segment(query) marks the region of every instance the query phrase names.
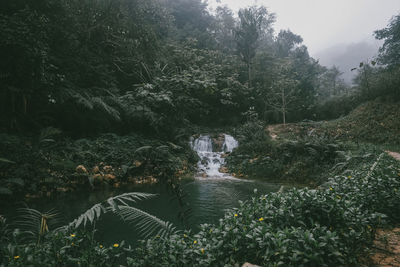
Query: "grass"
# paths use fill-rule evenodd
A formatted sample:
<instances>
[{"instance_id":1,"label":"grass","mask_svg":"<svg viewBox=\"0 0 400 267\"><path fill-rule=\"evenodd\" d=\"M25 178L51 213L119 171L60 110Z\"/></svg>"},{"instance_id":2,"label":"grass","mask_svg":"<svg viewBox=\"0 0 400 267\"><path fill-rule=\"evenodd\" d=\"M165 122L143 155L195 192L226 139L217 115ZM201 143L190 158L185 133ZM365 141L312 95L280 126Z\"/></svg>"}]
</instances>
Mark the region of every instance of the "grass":
<instances>
[{"instance_id":1,"label":"grass","mask_svg":"<svg viewBox=\"0 0 400 267\"><path fill-rule=\"evenodd\" d=\"M323 136L329 136L339 140L367 143L386 146L386 147L400 149L400 102L393 103L376 100L370 102L366 102L355 109L348 115L338 119L330 121L295 123L287 124L286 126L280 125L273 125L268 128L281 139L291 139L311 134Z\"/></svg>"}]
</instances>

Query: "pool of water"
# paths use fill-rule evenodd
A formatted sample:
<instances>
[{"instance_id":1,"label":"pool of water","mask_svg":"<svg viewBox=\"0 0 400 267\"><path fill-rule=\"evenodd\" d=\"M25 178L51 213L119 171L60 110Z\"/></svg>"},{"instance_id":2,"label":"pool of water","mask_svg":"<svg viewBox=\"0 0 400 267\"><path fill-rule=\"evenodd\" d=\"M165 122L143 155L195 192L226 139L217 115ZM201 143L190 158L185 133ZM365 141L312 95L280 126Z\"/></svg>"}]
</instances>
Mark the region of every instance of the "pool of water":
<instances>
[{"instance_id":1,"label":"pool of water","mask_svg":"<svg viewBox=\"0 0 400 267\"><path fill-rule=\"evenodd\" d=\"M166 185L160 184L126 186L118 189L112 188L104 189L82 193L71 193L63 198L52 200L44 199L32 201L28 206L43 212L53 209L58 212L61 225L66 225L95 204L102 202L113 196L128 192L144 192L156 194L154 198L135 203L134 206L173 224L176 228L181 230L186 229L194 232L198 231L201 224L208 223L217 223L224 214L225 210L239 206L239 201L243 201L255 196L254 190L257 189L257 195L278 191L282 185L274 183L268 183L255 180L238 179L220 171L224 163L225 153L229 153L240 144L231 136L226 134L219 134L218 136L200 135L197 139L191 138L190 145L197 153L200 159L198 163L199 174L190 181L185 181L180 185L183 190L185 196L181 205L175 195L169 191ZM118 242L124 239L133 245L141 237L135 227L123 221L113 214L106 214L96 223L97 239L105 244ZM23 205L17 203L7 208L5 212L6 218L12 218L15 214L16 207ZM181 216L183 211L187 211L183 217Z\"/></svg>"},{"instance_id":2,"label":"pool of water","mask_svg":"<svg viewBox=\"0 0 400 267\"><path fill-rule=\"evenodd\" d=\"M281 184L266 183L258 181L252 181L225 176L227 177L205 178L199 177L182 184L182 188L185 193L184 202L188 205L182 208L175 196L167 189L166 185L159 184L132 186L116 189L112 188L82 193L76 193L68 195L63 198L50 200L46 199L36 200L29 203L29 207L37 209L43 212L52 209L58 212L61 224L66 224L70 222L95 204L103 201L112 196L127 192L146 192L156 194L156 197L136 203L134 206L142 209L154 215L163 220L171 222L178 229L190 229L196 232L199 228L200 224L207 223L217 223L227 209L239 206L239 200L246 200L255 195L253 190L257 189L257 194L265 194L270 192L279 191ZM117 217L111 214L105 214L97 224L97 239L107 243L113 243L121 240L125 240L131 243L137 241L140 237L135 229L135 227L124 222ZM18 203L6 209L4 213L11 221L15 215L15 207L23 207L23 203ZM183 221L179 217L179 210L191 209Z\"/></svg>"}]
</instances>

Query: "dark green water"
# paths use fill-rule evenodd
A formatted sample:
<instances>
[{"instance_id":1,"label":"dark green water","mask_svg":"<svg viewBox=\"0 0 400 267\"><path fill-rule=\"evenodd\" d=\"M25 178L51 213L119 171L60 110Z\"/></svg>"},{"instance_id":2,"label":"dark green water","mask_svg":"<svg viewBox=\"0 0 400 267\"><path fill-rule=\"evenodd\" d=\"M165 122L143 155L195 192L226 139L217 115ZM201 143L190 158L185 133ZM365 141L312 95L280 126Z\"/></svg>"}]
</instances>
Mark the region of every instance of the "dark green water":
<instances>
[{"instance_id":1,"label":"dark green water","mask_svg":"<svg viewBox=\"0 0 400 267\"><path fill-rule=\"evenodd\" d=\"M184 199L191 211L190 215L186 219L186 227L196 232L200 224L205 223L215 223L224 215L224 210L229 208L238 207L238 201L250 199L254 194L254 189L257 189L257 194L264 194L270 192L278 191L282 185L278 184L266 183L256 181L251 181L227 178L200 178L185 183L182 186L186 195ZM50 201L44 199L29 203L29 207L44 211L54 209L59 212L63 223L66 224L74 219L89 208L95 204L105 200L110 197L126 192L145 192L158 194L155 198L135 204L135 206L144 210L164 220L171 222L179 229L184 229L185 227L181 220L177 217L181 207L176 199L172 194L168 192L165 185L141 185L116 190L112 189L76 194L72 194L64 198ZM106 214L97 224L97 239L107 243L111 243L123 240L133 243L139 238L133 227L122 221L115 216ZM6 212L5 216L12 220L13 212Z\"/></svg>"}]
</instances>

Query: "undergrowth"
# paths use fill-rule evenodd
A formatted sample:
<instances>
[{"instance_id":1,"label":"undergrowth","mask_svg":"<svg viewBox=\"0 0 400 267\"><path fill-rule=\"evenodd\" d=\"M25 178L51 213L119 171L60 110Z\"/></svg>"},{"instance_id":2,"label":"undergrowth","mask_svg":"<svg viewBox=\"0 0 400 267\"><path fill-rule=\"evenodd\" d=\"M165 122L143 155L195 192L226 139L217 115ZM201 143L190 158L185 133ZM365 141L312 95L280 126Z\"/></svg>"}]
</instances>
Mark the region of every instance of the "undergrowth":
<instances>
[{"instance_id":1,"label":"undergrowth","mask_svg":"<svg viewBox=\"0 0 400 267\"><path fill-rule=\"evenodd\" d=\"M329 136L302 135L288 139L272 140L262 126L256 127L248 127L244 126L237 131L239 139L240 146L231 153L227 158L227 165L229 169L235 176L262 179L270 181L289 181L299 183L318 184L322 182L321 175L343 159L342 152L346 150L345 146ZM250 129L251 134L242 134ZM256 121L251 124L258 124Z\"/></svg>"},{"instance_id":2,"label":"undergrowth","mask_svg":"<svg viewBox=\"0 0 400 267\"><path fill-rule=\"evenodd\" d=\"M181 176L191 172L197 159L195 154L186 143L174 143L165 141L146 139L139 135L133 135L120 136L113 134L103 134L96 138L72 140L63 137L61 133L44 129L39 137L31 138L4 134L0 134L0 197L19 197L25 195L32 197L51 196L60 193L81 189L89 189L97 186L106 185L118 186L125 182L136 182L144 179L157 180L166 180L172 177Z\"/></svg>"},{"instance_id":3,"label":"undergrowth","mask_svg":"<svg viewBox=\"0 0 400 267\"><path fill-rule=\"evenodd\" d=\"M61 266L67 266L71 264L113 266L117 264L125 266L237 266L247 261L264 266L354 266L358 264L358 260L373 239L375 228L400 220L400 163L385 154L366 155L356 169L348 169L358 160L349 160L347 165L340 165L336 168L344 167L339 174L331 178L318 189L291 189L287 191L252 197L249 201L241 202L239 208L228 210L216 225L204 224L198 233L184 232L172 234L168 236L155 236L132 247L120 242L107 247L92 239L90 232L81 232L71 235L61 235L49 236L47 241L40 246L33 244L16 245L12 251L5 241L1 246L3 259L12 266L25 266L31 264L47 266L57 263ZM12 243L12 236L3 229L2 238L8 238L8 242Z\"/></svg>"}]
</instances>

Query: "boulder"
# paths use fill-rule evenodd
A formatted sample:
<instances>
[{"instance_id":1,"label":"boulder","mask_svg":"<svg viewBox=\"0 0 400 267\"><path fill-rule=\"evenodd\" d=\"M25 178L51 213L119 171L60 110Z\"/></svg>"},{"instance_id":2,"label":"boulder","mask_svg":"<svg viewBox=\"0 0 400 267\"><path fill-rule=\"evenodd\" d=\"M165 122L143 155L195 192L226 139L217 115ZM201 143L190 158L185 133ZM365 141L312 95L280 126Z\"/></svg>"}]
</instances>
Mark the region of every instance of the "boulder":
<instances>
[{"instance_id":1,"label":"boulder","mask_svg":"<svg viewBox=\"0 0 400 267\"><path fill-rule=\"evenodd\" d=\"M223 166L219 168L219 172L224 173L228 173L229 171L227 167Z\"/></svg>"},{"instance_id":2,"label":"boulder","mask_svg":"<svg viewBox=\"0 0 400 267\"><path fill-rule=\"evenodd\" d=\"M259 267L261 266L255 265L247 262L243 264L242 267Z\"/></svg>"}]
</instances>

